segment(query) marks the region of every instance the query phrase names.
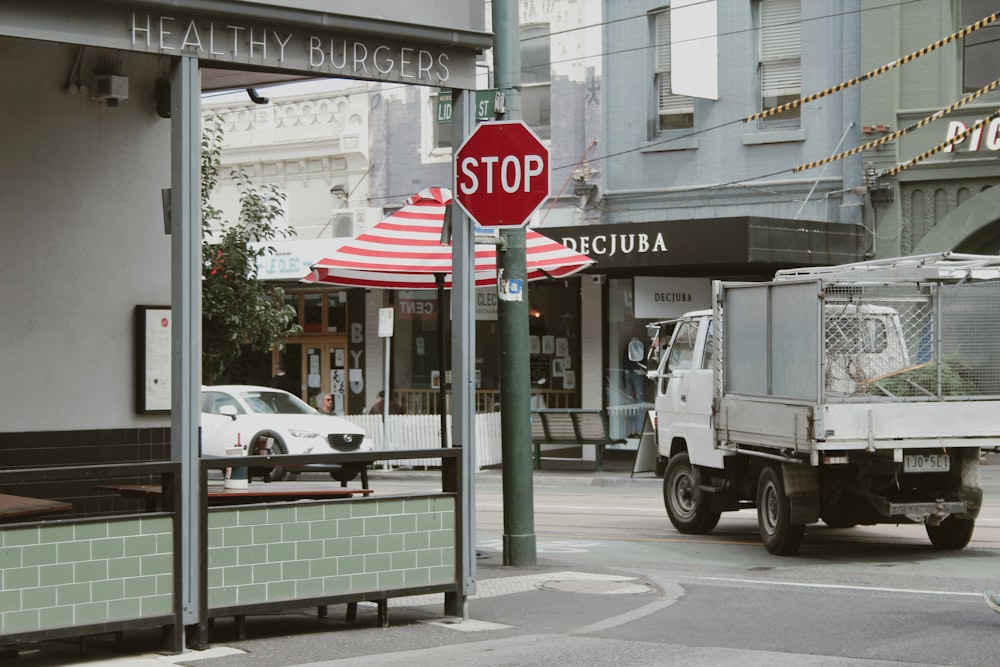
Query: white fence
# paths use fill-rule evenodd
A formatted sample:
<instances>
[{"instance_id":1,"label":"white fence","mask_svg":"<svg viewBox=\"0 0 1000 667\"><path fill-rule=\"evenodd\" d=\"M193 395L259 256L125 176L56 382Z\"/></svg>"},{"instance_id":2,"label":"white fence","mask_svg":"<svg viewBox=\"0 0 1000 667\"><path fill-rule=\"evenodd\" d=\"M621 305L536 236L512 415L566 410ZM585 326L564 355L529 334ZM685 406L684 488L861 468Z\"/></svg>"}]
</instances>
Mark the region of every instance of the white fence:
<instances>
[{"instance_id":1,"label":"white fence","mask_svg":"<svg viewBox=\"0 0 1000 667\"><path fill-rule=\"evenodd\" d=\"M442 443L440 415L388 415L388 444L386 444L385 429L382 415L366 415L349 415L344 418L365 430L376 452L441 448ZM500 413L480 413L475 415L475 427L476 463L477 469L501 464L501 430ZM440 466L440 459L393 460L393 465L409 467L423 467ZM452 445L452 418L447 415L448 445ZM379 468L383 463L376 463Z\"/></svg>"}]
</instances>

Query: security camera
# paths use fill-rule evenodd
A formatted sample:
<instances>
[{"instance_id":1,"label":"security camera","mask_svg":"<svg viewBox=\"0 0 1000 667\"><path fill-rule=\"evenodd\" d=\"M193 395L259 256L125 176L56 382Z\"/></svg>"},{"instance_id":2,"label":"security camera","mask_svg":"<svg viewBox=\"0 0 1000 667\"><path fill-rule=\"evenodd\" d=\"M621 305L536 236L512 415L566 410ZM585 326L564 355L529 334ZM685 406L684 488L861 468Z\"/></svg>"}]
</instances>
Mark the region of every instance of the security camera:
<instances>
[{"instance_id":1,"label":"security camera","mask_svg":"<svg viewBox=\"0 0 1000 667\"><path fill-rule=\"evenodd\" d=\"M99 74L92 77L90 86L91 96L91 100L98 102L105 102L108 106L113 107L118 106L119 102L127 99L129 94L128 85L128 78L124 76L103 74Z\"/></svg>"},{"instance_id":2,"label":"security camera","mask_svg":"<svg viewBox=\"0 0 1000 667\"><path fill-rule=\"evenodd\" d=\"M598 285L603 285L606 280L606 276L603 274L592 274L590 277L592 283Z\"/></svg>"}]
</instances>

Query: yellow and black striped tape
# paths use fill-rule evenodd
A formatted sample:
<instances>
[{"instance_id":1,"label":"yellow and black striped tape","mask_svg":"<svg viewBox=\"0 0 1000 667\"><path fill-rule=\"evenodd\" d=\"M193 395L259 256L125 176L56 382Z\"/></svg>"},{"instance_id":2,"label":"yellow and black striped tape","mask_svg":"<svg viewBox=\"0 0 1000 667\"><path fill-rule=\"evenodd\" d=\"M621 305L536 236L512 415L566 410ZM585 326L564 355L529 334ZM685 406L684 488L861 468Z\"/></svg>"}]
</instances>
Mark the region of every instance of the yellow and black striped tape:
<instances>
[{"instance_id":1,"label":"yellow and black striped tape","mask_svg":"<svg viewBox=\"0 0 1000 667\"><path fill-rule=\"evenodd\" d=\"M798 166L792 169L793 173L810 169L830 163L885 144L909 132L920 128L949 114L976 99L1000 86L1000 78L986 86L964 97L950 106L920 120L914 124L885 136L844 152L806 164Z\"/></svg>"},{"instance_id":2,"label":"yellow and black striped tape","mask_svg":"<svg viewBox=\"0 0 1000 667\"><path fill-rule=\"evenodd\" d=\"M960 39L1000 18L1000 11L984 18L952 34L902 58L887 64L860 76L827 89L785 104L753 114L745 118L744 123L776 115L797 107L801 105L840 91L872 78L929 53L956 40Z\"/></svg>"}]
</instances>

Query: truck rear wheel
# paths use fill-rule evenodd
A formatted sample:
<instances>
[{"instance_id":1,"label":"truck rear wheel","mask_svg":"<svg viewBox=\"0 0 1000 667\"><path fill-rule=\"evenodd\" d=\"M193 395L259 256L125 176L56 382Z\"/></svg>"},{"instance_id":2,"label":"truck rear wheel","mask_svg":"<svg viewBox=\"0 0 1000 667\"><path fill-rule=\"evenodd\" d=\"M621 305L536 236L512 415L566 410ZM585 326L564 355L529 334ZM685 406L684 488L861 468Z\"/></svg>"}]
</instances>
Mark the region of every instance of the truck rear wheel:
<instances>
[{"instance_id":1,"label":"truck rear wheel","mask_svg":"<svg viewBox=\"0 0 1000 667\"><path fill-rule=\"evenodd\" d=\"M925 529L932 544L938 549L958 550L967 546L971 539L975 523L974 519L959 518L954 516L947 516L938 526L925 525Z\"/></svg>"},{"instance_id":2,"label":"truck rear wheel","mask_svg":"<svg viewBox=\"0 0 1000 667\"><path fill-rule=\"evenodd\" d=\"M776 555L793 555L799 551L806 526L791 524L790 501L785 492L781 471L769 465L762 470L759 480L757 491L757 509L759 529L763 543L769 552Z\"/></svg>"},{"instance_id":3,"label":"truck rear wheel","mask_svg":"<svg viewBox=\"0 0 1000 667\"><path fill-rule=\"evenodd\" d=\"M665 506L671 523L679 532L687 534L707 534L717 525L721 513L708 511L699 486L699 476L696 468L690 464L688 455L680 452L670 457L664 475L663 493Z\"/></svg>"}]
</instances>

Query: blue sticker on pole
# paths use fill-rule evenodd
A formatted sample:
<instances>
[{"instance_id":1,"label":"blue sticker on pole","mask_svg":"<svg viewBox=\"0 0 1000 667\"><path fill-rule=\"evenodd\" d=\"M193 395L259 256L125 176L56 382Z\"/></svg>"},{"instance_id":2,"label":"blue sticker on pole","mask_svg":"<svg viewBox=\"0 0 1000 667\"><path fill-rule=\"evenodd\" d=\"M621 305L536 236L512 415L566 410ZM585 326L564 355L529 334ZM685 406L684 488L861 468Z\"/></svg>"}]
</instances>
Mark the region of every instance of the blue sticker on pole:
<instances>
[{"instance_id":1,"label":"blue sticker on pole","mask_svg":"<svg viewBox=\"0 0 1000 667\"><path fill-rule=\"evenodd\" d=\"M516 302L522 301L523 292L521 279L512 279L506 280L501 278L499 281L499 299L503 301Z\"/></svg>"}]
</instances>

